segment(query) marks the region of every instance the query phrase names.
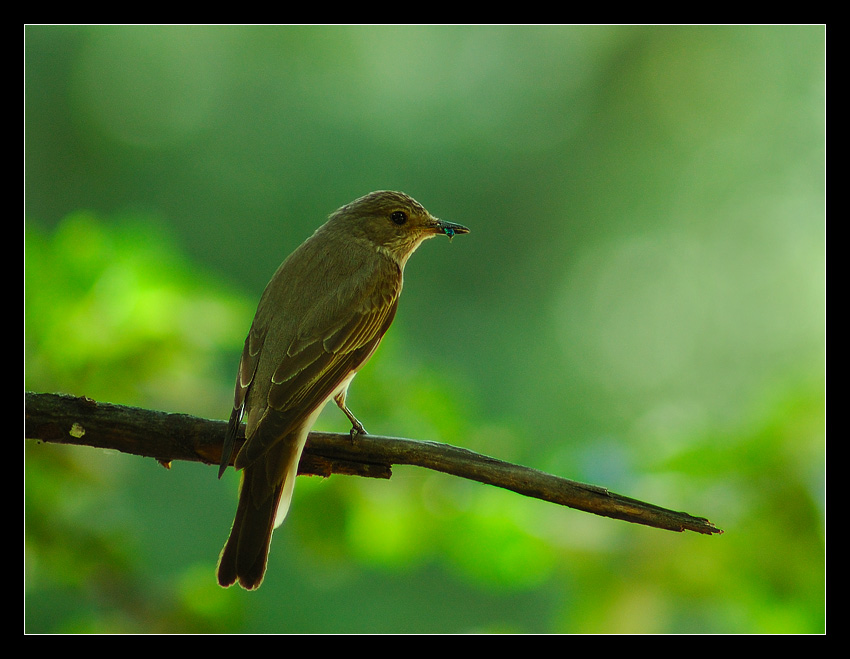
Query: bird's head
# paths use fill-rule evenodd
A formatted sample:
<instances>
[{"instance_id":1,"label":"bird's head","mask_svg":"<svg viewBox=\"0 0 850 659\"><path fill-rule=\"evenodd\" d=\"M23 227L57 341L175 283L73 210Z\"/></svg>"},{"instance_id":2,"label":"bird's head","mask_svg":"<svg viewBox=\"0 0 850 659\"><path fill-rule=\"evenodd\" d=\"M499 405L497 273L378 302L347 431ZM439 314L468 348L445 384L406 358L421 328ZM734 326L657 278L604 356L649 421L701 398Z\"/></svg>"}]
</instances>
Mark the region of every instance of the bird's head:
<instances>
[{"instance_id":1,"label":"bird's head","mask_svg":"<svg viewBox=\"0 0 850 659\"><path fill-rule=\"evenodd\" d=\"M342 207L331 216L328 224L343 226L354 235L365 238L375 245L378 250L386 252L403 266L407 259L424 240L440 234L452 237L456 234L468 233L469 229L461 225L441 220L433 216L418 202L404 193L391 191L377 191L368 194Z\"/></svg>"}]
</instances>

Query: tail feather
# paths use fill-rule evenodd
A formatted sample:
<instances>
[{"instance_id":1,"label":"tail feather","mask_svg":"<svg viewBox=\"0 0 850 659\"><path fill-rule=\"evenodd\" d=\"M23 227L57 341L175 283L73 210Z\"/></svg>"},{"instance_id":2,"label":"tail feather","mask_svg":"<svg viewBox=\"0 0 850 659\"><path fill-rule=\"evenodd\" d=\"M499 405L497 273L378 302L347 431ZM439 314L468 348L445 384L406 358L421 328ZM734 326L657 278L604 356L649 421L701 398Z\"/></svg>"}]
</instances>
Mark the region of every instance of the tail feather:
<instances>
[{"instance_id":1,"label":"tail feather","mask_svg":"<svg viewBox=\"0 0 850 659\"><path fill-rule=\"evenodd\" d=\"M258 588L263 580L267 564L269 548L273 531L283 520L288 510L303 444L291 436L275 444L261 459L243 469L242 473L238 505L230 535L221 553L217 570L218 583L227 588L238 581L243 588L250 590Z\"/></svg>"}]
</instances>

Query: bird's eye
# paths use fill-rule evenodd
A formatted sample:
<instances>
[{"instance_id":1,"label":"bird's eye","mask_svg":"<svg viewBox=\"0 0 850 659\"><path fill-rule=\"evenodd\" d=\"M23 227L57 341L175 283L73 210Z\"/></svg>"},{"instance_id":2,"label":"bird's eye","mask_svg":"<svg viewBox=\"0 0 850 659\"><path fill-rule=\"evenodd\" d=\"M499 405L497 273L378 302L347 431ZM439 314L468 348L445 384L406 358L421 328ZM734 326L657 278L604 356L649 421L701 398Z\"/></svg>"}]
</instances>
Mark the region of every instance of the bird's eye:
<instances>
[{"instance_id":1,"label":"bird's eye","mask_svg":"<svg viewBox=\"0 0 850 659\"><path fill-rule=\"evenodd\" d=\"M402 211L396 211L391 214L390 218L395 224L400 225L405 224L408 218L406 213Z\"/></svg>"}]
</instances>

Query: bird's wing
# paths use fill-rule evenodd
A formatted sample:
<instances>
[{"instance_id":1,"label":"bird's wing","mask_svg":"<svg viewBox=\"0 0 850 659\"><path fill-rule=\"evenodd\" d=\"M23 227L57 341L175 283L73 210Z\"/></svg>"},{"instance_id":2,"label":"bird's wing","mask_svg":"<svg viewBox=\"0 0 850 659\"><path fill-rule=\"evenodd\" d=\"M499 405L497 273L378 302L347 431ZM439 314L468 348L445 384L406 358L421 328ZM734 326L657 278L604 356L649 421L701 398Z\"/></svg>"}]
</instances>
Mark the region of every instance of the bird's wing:
<instances>
[{"instance_id":1,"label":"bird's wing","mask_svg":"<svg viewBox=\"0 0 850 659\"><path fill-rule=\"evenodd\" d=\"M276 366L269 383L256 383L257 366L260 356L255 350L260 347L261 337L246 340L237 388L243 386L243 396L251 386L268 387L266 410L254 429L249 429L249 437L236 459L237 469L249 465L266 452L274 443L304 420L371 356L394 318L400 291L400 280L396 277L386 277L379 271L372 276L361 281L354 290L335 292L332 300L313 305L311 313L304 319L298 332Z\"/></svg>"},{"instance_id":2,"label":"bird's wing","mask_svg":"<svg viewBox=\"0 0 850 659\"><path fill-rule=\"evenodd\" d=\"M245 341L239 365L234 396L234 404L229 421L222 450L219 472L220 479L231 459L243 415L246 396L255 376L266 334L266 328L256 328L253 324Z\"/></svg>"}]
</instances>

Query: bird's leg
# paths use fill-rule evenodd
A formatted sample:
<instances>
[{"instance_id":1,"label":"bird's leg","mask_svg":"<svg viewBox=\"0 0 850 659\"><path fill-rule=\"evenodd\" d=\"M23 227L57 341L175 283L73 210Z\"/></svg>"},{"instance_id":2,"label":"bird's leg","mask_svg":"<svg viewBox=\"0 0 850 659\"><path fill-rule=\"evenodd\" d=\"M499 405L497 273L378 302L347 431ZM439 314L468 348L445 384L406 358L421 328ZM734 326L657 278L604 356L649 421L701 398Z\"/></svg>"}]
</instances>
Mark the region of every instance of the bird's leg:
<instances>
[{"instance_id":1,"label":"bird's leg","mask_svg":"<svg viewBox=\"0 0 850 659\"><path fill-rule=\"evenodd\" d=\"M359 434L368 434L362 424L347 407L345 402L346 396L346 391L342 391L334 397L335 402L348 418L352 425L350 432L350 436L352 440Z\"/></svg>"}]
</instances>

